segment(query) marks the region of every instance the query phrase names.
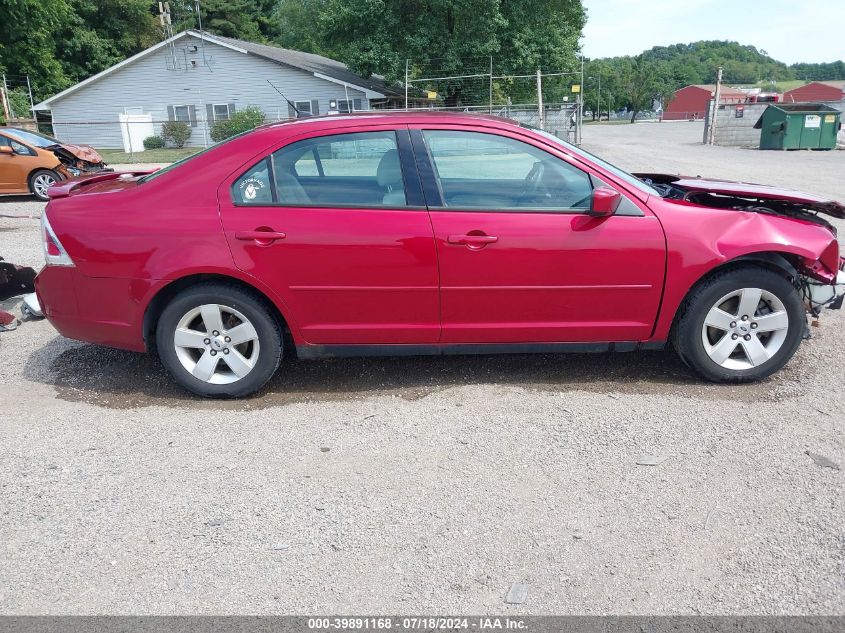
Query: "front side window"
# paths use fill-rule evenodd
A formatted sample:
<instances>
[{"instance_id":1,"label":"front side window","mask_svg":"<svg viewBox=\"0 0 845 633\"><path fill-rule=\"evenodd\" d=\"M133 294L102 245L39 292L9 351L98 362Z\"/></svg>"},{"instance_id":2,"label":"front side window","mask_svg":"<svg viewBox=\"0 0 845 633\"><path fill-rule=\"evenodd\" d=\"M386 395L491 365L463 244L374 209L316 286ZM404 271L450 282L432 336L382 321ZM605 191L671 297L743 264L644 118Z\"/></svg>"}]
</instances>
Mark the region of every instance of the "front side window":
<instances>
[{"instance_id":1,"label":"front side window","mask_svg":"<svg viewBox=\"0 0 845 633\"><path fill-rule=\"evenodd\" d=\"M287 206L374 207L402 207L407 205L403 178L396 137L393 131L342 134L303 140L279 149L243 175L234 183L232 196L236 204L273 204ZM270 191L271 202L252 196L250 185L263 191ZM262 174L267 180L267 188L253 181L262 181Z\"/></svg>"},{"instance_id":2,"label":"front side window","mask_svg":"<svg viewBox=\"0 0 845 633\"><path fill-rule=\"evenodd\" d=\"M493 210L571 210L586 211L591 205L592 187L589 175L566 162L522 141L492 134L458 131L431 130L423 132L445 207Z\"/></svg>"},{"instance_id":3,"label":"front side window","mask_svg":"<svg viewBox=\"0 0 845 633\"><path fill-rule=\"evenodd\" d=\"M33 156L37 154L28 147L18 142L11 138L11 146L13 150L16 154L28 156Z\"/></svg>"},{"instance_id":4,"label":"front side window","mask_svg":"<svg viewBox=\"0 0 845 633\"><path fill-rule=\"evenodd\" d=\"M36 155L35 151L15 140L4 136L0 136L0 146L6 146L11 148L17 155L34 156Z\"/></svg>"}]
</instances>

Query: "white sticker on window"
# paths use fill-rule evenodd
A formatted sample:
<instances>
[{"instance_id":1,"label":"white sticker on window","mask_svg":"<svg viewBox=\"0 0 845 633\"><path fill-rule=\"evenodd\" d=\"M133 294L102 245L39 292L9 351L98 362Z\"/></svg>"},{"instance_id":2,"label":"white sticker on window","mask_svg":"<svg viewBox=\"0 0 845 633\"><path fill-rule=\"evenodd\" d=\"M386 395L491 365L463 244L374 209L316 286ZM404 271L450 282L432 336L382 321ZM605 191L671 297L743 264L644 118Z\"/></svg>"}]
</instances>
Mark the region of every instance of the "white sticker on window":
<instances>
[{"instance_id":1,"label":"white sticker on window","mask_svg":"<svg viewBox=\"0 0 845 633\"><path fill-rule=\"evenodd\" d=\"M242 192L242 196L244 200L253 200L257 197L259 192L265 187L265 183L258 179L253 177L245 179L240 185L240 188Z\"/></svg>"}]
</instances>

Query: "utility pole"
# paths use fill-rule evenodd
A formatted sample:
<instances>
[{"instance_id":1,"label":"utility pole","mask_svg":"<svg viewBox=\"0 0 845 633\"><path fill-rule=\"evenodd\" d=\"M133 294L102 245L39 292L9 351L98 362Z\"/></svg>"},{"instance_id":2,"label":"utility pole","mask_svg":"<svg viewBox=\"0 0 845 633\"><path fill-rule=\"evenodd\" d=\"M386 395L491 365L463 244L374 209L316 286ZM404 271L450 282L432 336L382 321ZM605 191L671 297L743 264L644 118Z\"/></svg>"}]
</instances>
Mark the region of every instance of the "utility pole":
<instances>
[{"instance_id":1,"label":"utility pole","mask_svg":"<svg viewBox=\"0 0 845 633\"><path fill-rule=\"evenodd\" d=\"M493 108L493 58L491 54L490 59L489 70L490 70L489 93L489 114L492 114Z\"/></svg>"},{"instance_id":2,"label":"utility pole","mask_svg":"<svg viewBox=\"0 0 845 633\"><path fill-rule=\"evenodd\" d=\"M581 63L581 83L578 95L578 102L576 134L576 144L580 145L582 141L583 110L584 70L584 57L582 54Z\"/></svg>"},{"instance_id":3,"label":"utility pole","mask_svg":"<svg viewBox=\"0 0 845 633\"><path fill-rule=\"evenodd\" d=\"M721 95L721 86L723 74L723 68L720 66L717 71L717 75L716 86L714 94L714 98L711 115L709 123L708 144L713 145L715 140L715 131Z\"/></svg>"},{"instance_id":4,"label":"utility pole","mask_svg":"<svg viewBox=\"0 0 845 633\"><path fill-rule=\"evenodd\" d=\"M408 109L408 101L409 89L408 85L409 75L409 61L406 57L405 72L405 80L404 84L405 88L405 111L409 110Z\"/></svg>"},{"instance_id":5,"label":"utility pole","mask_svg":"<svg viewBox=\"0 0 845 633\"><path fill-rule=\"evenodd\" d=\"M3 75L3 84L0 88L0 106L2 106L3 112L3 120L8 123L9 119L12 118L9 114L9 105L6 99L6 75Z\"/></svg>"},{"instance_id":6,"label":"utility pole","mask_svg":"<svg viewBox=\"0 0 845 633\"><path fill-rule=\"evenodd\" d=\"M544 129L544 112L542 90L542 76L541 71L539 68L536 72L537 91L538 101L538 109L539 125L540 129Z\"/></svg>"},{"instance_id":7,"label":"utility pole","mask_svg":"<svg viewBox=\"0 0 845 633\"><path fill-rule=\"evenodd\" d=\"M30 113L33 119L37 119L34 109L34 104L33 97L30 80L28 75L26 76L27 82L27 87L31 106Z\"/></svg>"},{"instance_id":8,"label":"utility pole","mask_svg":"<svg viewBox=\"0 0 845 633\"><path fill-rule=\"evenodd\" d=\"M586 80L592 80L597 79L598 83L598 93L596 106L596 110L593 115L593 119L595 122L596 116L595 112L598 111L598 120L601 124L601 76L599 73L596 77L588 76Z\"/></svg>"}]
</instances>

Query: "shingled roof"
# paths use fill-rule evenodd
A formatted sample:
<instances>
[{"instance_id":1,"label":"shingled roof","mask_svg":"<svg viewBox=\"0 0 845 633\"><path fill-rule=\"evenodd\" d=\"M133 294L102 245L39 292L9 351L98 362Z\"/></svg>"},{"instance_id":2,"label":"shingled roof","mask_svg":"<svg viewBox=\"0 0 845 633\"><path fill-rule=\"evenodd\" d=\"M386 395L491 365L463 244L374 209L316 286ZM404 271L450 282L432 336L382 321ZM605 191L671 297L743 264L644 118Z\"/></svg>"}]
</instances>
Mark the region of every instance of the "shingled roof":
<instances>
[{"instance_id":1,"label":"shingled roof","mask_svg":"<svg viewBox=\"0 0 845 633\"><path fill-rule=\"evenodd\" d=\"M210 41L218 40L232 46L244 49L250 54L262 57L271 61L312 73L316 73L341 82L366 88L386 95L391 94L398 96L401 92L397 86L390 87L382 76L374 75L368 78L364 78L353 72L343 63L323 56L284 48L204 33L204 37ZM197 32L192 32L194 36L199 36Z\"/></svg>"}]
</instances>

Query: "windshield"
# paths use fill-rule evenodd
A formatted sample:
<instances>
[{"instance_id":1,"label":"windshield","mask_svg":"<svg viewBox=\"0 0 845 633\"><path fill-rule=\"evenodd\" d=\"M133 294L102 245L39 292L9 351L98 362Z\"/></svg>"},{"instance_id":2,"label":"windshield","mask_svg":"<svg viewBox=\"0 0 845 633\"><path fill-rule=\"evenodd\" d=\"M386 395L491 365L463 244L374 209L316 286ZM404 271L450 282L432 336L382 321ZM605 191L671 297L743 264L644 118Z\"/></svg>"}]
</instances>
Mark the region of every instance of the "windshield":
<instances>
[{"instance_id":1,"label":"windshield","mask_svg":"<svg viewBox=\"0 0 845 633\"><path fill-rule=\"evenodd\" d=\"M254 130L248 130L212 145L194 154L188 156L168 165L152 173L142 177L138 181L139 184L148 182L176 168L181 166L202 155L225 144L253 131Z\"/></svg>"},{"instance_id":2,"label":"windshield","mask_svg":"<svg viewBox=\"0 0 845 633\"><path fill-rule=\"evenodd\" d=\"M569 152L578 156L585 158L603 168L623 180L627 183L650 195L661 196L656 190L631 174L617 167L595 155L581 148L575 146L545 131L535 127L523 124L522 127L529 129L563 147Z\"/></svg>"},{"instance_id":3,"label":"windshield","mask_svg":"<svg viewBox=\"0 0 845 633\"><path fill-rule=\"evenodd\" d=\"M48 147L49 146L59 144L58 140L42 134L20 129L14 128L9 130L12 134L20 140L40 148Z\"/></svg>"}]
</instances>

